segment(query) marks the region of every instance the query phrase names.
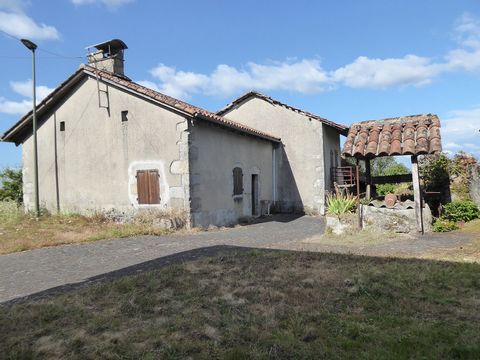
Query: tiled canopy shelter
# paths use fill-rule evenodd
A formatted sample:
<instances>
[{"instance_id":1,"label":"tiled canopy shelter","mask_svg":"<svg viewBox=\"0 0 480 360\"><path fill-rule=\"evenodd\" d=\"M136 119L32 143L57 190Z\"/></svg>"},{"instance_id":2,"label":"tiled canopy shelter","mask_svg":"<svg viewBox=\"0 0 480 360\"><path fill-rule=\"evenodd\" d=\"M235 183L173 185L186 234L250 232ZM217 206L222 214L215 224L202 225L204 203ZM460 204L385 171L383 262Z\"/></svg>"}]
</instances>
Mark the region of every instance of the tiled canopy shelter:
<instances>
[{"instance_id":1,"label":"tiled canopy shelter","mask_svg":"<svg viewBox=\"0 0 480 360\"><path fill-rule=\"evenodd\" d=\"M352 157L365 160L367 185L367 197L370 197L370 186L372 182L370 174L370 159L385 156L393 156L410 155L412 163L412 180L414 188L415 205L418 231L423 233L422 205L417 160L417 155L436 154L442 151L440 131L440 121L437 115L429 114L416 115L358 122L351 125L342 152L342 157ZM391 182L396 182L392 175Z\"/></svg>"},{"instance_id":2,"label":"tiled canopy shelter","mask_svg":"<svg viewBox=\"0 0 480 360\"><path fill-rule=\"evenodd\" d=\"M438 116L430 114L399 117L380 120L372 120L355 123L350 127L342 153L342 155L364 159L385 156L412 155L434 154L442 152L440 133L440 121Z\"/></svg>"}]
</instances>

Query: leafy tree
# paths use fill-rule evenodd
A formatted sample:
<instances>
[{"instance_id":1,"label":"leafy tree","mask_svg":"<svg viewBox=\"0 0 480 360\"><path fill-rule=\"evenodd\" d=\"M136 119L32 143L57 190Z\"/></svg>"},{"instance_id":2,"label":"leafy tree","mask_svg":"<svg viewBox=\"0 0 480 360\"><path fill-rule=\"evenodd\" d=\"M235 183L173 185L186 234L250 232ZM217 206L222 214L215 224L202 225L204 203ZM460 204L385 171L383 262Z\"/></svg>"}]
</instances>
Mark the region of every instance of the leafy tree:
<instances>
[{"instance_id":1,"label":"leafy tree","mask_svg":"<svg viewBox=\"0 0 480 360\"><path fill-rule=\"evenodd\" d=\"M425 156L421 158L419 163L420 171L422 175L426 189L432 191L443 191L449 187L450 177L451 161L445 154L441 153L441 154Z\"/></svg>"},{"instance_id":2,"label":"leafy tree","mask_svg":"<svg viewBox=\"0 0 480 360\"><path fill-rule=\"evenodd\" d=\"M21 205L23 199L23 190L22 173L21 169L7 168L0 171L0 201L14 201Z\"/></svg>"},{"instance_id":3,"label":"leafy tree","mask_svg":"<svg viewBox=\"0 0 480 360\"><path fill-rule=\"evenodd\" d=\"M408 169L402 164L397 162L394 157L379 157L371 160L371 172L372 176L394 175L405 174L409 173ZM399 169L400 173L396 173Z\"/></svg>"}]
</instances>

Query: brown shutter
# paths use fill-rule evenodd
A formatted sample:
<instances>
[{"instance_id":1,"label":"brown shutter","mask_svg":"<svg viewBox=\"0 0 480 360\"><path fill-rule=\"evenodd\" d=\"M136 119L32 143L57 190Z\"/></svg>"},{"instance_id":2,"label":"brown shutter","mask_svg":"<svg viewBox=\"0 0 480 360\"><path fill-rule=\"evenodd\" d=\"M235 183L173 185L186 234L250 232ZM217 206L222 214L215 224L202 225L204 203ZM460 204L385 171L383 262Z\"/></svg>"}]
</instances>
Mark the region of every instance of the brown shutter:
<instances>
[{"instance_id":1,"label":"brown shutter","mask_svg":"<svg viewBox=\"0 0 480 360\"><path fill-rule=\"evenodd\" d=\"M141 204L147 204L149 203L148 178L148 172L145 170L138 170L137 173L137 185L138 203Z\"/></svg>"},{"instance_id":2,"label":"brown shutter","mask_svg":"<svg viewBox=\"0 0 480 360\"><path fill-rule=\"evenodd\" d=\"M158 170L137 170L137 184L138 204L160 204L160 198L159 175Z\"/></svg>"},{"instance_id":3,"label":"brown shutter","mask_svg":"<svg viewBox=\"0 0 480 360\"><path fill-rule=\"evenodd\" d=\"M238 167L237 167L233 169L233 186L234 184L233 193L235 195L239 195L243 193L243 176L242 169Z\"/></svg>"},{"instance_id":4,"label":"brown shutter","mask_svg":"<svg viewBox=\"0 0 480 360\"><path fill-rule=\"evenodd\" d=\"M158 170L149 170L148 174L149 176L149 204L159 204L160 202L160 196L159 179L159 175Z\"/></svg>"}]
</instances>

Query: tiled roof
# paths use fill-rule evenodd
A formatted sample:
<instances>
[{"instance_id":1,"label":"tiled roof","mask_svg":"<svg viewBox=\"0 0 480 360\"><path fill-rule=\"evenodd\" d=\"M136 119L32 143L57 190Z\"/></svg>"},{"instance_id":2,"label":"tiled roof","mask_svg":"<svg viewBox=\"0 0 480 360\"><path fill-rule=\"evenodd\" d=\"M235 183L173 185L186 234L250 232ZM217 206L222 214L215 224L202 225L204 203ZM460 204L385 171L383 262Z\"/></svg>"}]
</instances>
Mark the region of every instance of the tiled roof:
<instances>
[{"instance_id":1,"label":"tiled roof","mask_svg":"<svg viewBox=\"0 0 480 360\"><path fill-rule=\"evenodd\" d=\"M179 100L156 91L119 76L113 73L104 71L100 71L90 66L85 66L85 70L93 75L98 73L99 78L109 80L119 85L135 92L146 96L150 98L180 110L192 116L192 117L217 123L233 129L270 140L278 142L281 140L274 136L220 116L214 113Z\"/></svg>"},{"instance_id":2,"label":"tiled roof","mask_svg":"<svg viewBox=\"0 0 480 360\"><path fill-rule=\"evenodd\" d=\"M73 84L72 81L77 81L82 73L92 76L98 76L99 79L112 83L124 89L146 97L158 102L201 121L208 121L231 129L237 131L275 142L280 142L279 138L261 131L228 119L211 112L163 94L134 82L126 77L120 76L110 72L99 70L87 65L83 65L82 68L77 71L65 81L43 100L36 108L39 113L48 105L52 103L66 88ZM22 131L25 126L31 121L32 112L30 111L11 128L4 133L0 140L5 141L16 141L16 134Z\"/></svg>"},{"instance_id":3,"label":"tiled roof","mask_svg":"<svg viewBox=\"0 0 480 360\"><path fill-rule=\"evenodd\" d=\"M239 97L233 101L225 107L217 112L218 115L223 115L236 106L246 100L252 97L256 97L276 105L282 106L288 109L308 117L319 121L337 130L341 133L345 135L348 131L348 127L344 125L336 123L312 113L302 110L287 104L281 102L263 94L253 91L251 91Z\"/></svg>"},{"instance_id":4,"label":"tiled roof","mask_svg":"<svg viewBox=\"0 0 480 360\"><path fill-rule=\"evenodd\" d=\"M350 128L342 152L342 156L362 158L371 158L379 156L413 155L430 154L435 154L442 151L440 132L440 121L438 116L430 114L425 114L421 115L416 115L391 118L380 120L373 120L354 123Z\"/></svg>"}]
</instances>

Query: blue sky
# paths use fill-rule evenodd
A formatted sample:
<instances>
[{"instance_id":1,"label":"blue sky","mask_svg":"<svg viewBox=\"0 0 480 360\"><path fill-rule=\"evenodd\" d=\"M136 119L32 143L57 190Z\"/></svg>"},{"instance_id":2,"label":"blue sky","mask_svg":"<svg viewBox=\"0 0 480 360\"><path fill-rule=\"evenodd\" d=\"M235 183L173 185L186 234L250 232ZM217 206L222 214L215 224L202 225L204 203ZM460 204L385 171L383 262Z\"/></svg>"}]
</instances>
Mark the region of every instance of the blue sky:
<instances>
[{"instance_id":1,"label":"blue sky","mask_svg":"<svg viewBox=\"0 0 480 360\"><path fill-rule=\"evenodd\" d=\"M454 0L395 1L391 0L287 1L222 1L72 0L27 1L23 0L0 0L0 133L6 130L31 107L30 90L31 68L29 51L5 32L17 38L26 37L37 43L37 83L39 98L47 94L85 62L86 46L118 37L127 43L125 69L127 75L136 81L209 110L217 110L246 91L254 89L279 100L347 125L356 121L422 113L436 113L441 117L444 149L451 152L463 150L480 157L480 1ZM11 144L0 143L0 167L21 165L21 150Z\"/></svg>"}]
</instances>

